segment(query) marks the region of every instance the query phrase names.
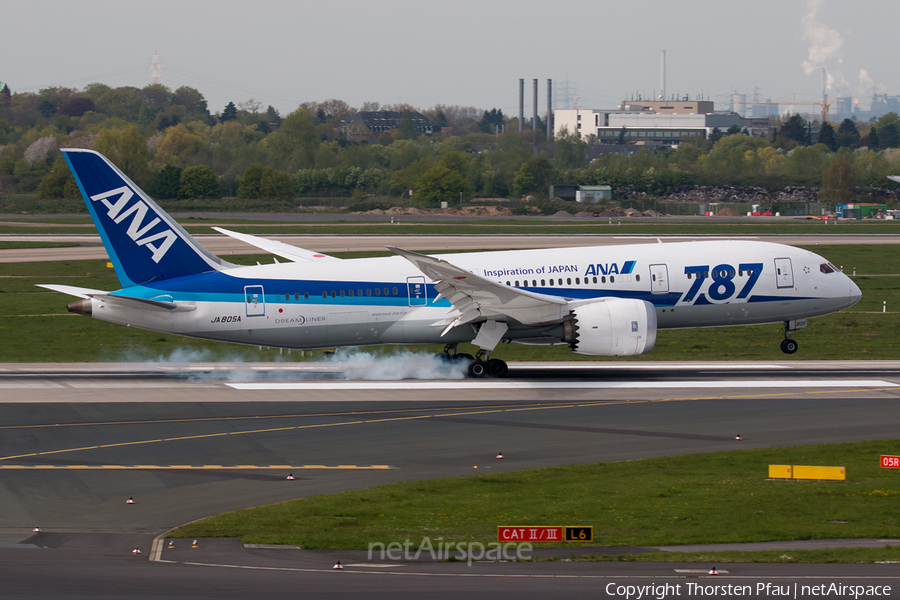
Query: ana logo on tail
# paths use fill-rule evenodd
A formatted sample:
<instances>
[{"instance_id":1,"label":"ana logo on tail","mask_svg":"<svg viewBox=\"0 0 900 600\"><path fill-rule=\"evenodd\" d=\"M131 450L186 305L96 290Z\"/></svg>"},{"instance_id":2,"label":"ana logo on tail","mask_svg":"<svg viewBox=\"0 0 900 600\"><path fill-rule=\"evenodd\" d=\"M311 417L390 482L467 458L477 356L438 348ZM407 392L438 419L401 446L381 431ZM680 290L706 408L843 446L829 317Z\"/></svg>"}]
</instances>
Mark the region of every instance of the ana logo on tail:
<instances>
[{"instance_id":1,"label":"ana logo on tail","mask_svg":"<svg viewBox=\"0 0 900 600\"><path fill-rule=\"evenodd\" d=\"M143 224L149 208L146 203L140 200L126 208L134 193L129 187L123 186L109 191L91 196L91 200L95 202L99 201L108 208L107 216L116 224L122 223L129 215L133 215L126 233L138 246L145 246L152 251L152 260L157 263L161 260L177 238L176 234L170 229L150 235L146 235L162 221L156 216L147 225ZM109 200L115 196L119 198L113 202Z\"/></svg>"}]
</instances>

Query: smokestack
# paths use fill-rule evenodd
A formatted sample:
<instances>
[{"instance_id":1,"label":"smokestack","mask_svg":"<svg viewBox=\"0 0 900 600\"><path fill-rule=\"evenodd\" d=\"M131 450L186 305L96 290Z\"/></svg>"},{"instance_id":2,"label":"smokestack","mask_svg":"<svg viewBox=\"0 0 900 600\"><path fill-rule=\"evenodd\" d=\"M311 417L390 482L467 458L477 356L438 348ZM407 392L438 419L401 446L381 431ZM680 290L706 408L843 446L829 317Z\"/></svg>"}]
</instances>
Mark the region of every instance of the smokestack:
<instances>
[{"instance_id":1,"label":"smokestack","mask_svg":"<svg viewBox=\"0 0 900 600\"><path fill-rule=\"evenodd\" d=\"M519 78L519 116L518 118L519 122L519 133L522 133L524 128L524 79Z\"/></svg>"},{"instance_id":2,"label":"smokestack","mask_svg":"<svg viewBox=\"0 0 900 600\"><path fill-rule=\"evenodd\" d=\"M533 81L533 117L532 128L535 133L538 129L539 124L538 117L538 79L534 78Z\"/></svg>"},{"instance_id":3,"label":"smokestack","mask_svg":"<svg viewBox=\"0 0 900 600\"><path fill-rule=\"evenodd\" d=\"M547 135L548 141L552 138L553 134L553 130L552 123L553 119L552 106L552 79L547 79Z\"/></svg>"},{"instance_id":4,"label":"smokestack","mask_svg":"<svg viewBox=\"0 0 900 600\"><path fill-rule=\"evenodd\" d=\"M666 101L666 52L664 49L661 54L661 90L662 100Z\"/></svg>"}]
</instances>

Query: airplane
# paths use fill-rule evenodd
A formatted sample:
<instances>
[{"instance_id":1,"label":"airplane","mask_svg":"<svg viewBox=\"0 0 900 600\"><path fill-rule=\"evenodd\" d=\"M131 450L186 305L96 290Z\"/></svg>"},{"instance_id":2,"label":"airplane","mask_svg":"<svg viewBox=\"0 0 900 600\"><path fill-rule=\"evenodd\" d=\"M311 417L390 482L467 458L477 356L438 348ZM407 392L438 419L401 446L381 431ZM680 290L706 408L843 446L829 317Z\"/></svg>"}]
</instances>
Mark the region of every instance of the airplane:
<instances>
[{"instance_id":1,"label":"airplane","mask_svg":"<svg viewBox=\"0 0 900 600\"><path fill-rule=\"evenodd\" d=\"M652 350L659 329L785 323L781 350L792 355L799 348L791 333L807 325L806 319L839 311L858 303L862 294L854 282L825 259L809 251L775 243L739 240L703 241L427 255L388 245L394 256L345 260L273 240L213 227L216 231L275 255L274 264L234 265L208 251L104 156L88 149L62 149L122 286L114 292L47 283L41 287L80 298L68 305L68 311L119 324L203 339L271 347L305 349L382 344L445 344L443 357L463 362L469 377L507 376L508 363L490 356L500 343L568 344L575 353L594 356L635 356ZM458 352L460 342L477 346L476 356Z\"/></svg>"}]
</instances>

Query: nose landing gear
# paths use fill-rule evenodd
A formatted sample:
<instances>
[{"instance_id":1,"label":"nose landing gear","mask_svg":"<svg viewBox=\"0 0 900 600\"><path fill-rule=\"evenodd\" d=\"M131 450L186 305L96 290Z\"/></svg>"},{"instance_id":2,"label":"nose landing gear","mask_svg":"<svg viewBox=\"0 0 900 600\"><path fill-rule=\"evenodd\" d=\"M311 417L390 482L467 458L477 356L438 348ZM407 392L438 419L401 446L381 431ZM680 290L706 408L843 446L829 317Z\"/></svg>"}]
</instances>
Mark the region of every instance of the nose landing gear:
<instances>
[{"instance_id":1,"label":"nose landing gear","mask_svg":"<svg viewBox=\"0 0 900 600\"><path fill-rule=\"evenodd\" d=\"M801 324L802 328L806 326L806 320L799 321L784 321L784 339L781 343L780 347L782 352L786 354L793 354L797 352L798 348L798 343L792 339L792 331L798 329L797 325Z\"/></svg>"}]
</instances>

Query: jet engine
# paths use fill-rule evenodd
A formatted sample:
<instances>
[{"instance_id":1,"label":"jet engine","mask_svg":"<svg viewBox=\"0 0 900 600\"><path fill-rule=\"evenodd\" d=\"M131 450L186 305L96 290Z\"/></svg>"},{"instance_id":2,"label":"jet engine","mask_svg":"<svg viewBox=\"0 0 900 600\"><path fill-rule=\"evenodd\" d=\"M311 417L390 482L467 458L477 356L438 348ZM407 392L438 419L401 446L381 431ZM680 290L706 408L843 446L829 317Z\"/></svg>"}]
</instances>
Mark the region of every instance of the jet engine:
<instances>
[{"instance_id":1,"label":"jet engine","mask_svg":"<svg viewBox=\"0 0 900 600\"><path fill-rule=\"evenodd\" d=\"M634 299L610 299L579 306L571 310L569 319L564 322L564 341L569 343L573 351L580 354L599 356L635 356L651 350L655 346L657 327L657 318L654 306L646 301Z\"/></svg>"}]
</instances>

